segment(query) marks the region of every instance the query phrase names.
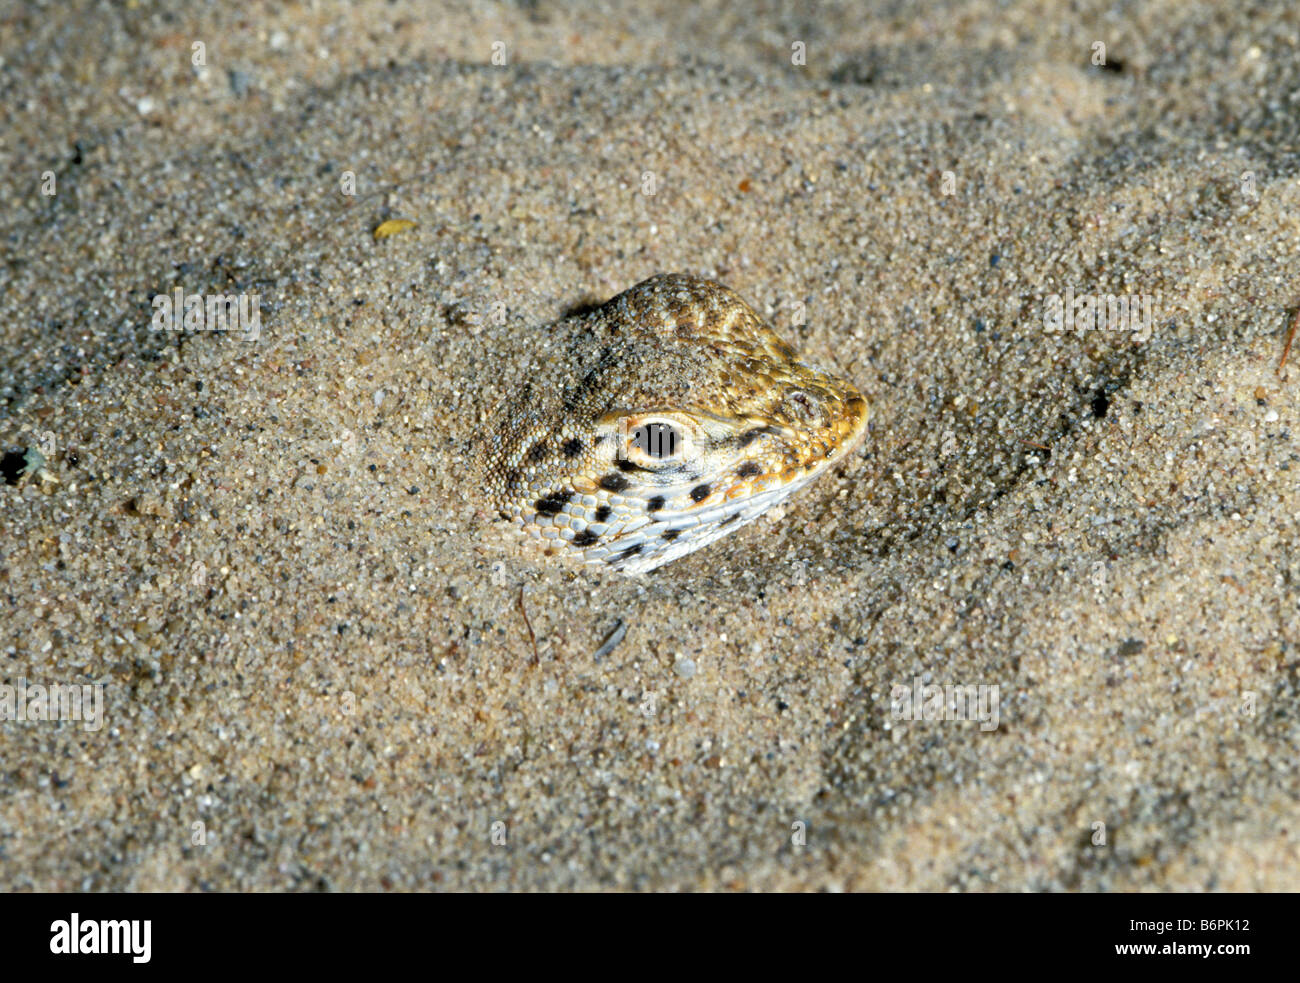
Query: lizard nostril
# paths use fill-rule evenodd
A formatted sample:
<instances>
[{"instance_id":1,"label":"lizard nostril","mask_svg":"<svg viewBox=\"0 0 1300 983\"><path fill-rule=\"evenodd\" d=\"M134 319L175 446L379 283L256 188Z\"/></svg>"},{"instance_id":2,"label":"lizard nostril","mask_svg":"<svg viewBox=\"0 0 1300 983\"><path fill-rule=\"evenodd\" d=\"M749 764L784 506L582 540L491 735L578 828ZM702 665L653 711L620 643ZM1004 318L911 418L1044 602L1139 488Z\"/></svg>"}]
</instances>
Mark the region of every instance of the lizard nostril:
<instances>
[{"instance_id":1,"label":"lizard nostril","mask_svg":"<svg viewBox=\"0 0 1300 983\"><path fill-rule=\"evenodd\" d=\"M797 390L786 397L784 403L787 411L792 419L806 425L820 426L824 424L825 416L822 402L818 397L801 390Z\"/></svg>"}]
</instances>

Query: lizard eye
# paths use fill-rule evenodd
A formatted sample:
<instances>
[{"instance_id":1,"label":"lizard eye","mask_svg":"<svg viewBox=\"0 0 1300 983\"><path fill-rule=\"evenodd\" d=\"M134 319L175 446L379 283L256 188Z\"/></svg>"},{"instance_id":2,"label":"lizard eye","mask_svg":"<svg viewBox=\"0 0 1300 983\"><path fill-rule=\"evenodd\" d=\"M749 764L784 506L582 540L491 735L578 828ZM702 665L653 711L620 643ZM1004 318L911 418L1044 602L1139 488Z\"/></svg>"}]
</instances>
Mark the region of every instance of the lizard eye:
<instances>
[{"instance_id":1,"label":"lizard eye","mask_svg":"<svg viewBox=\"0 0 1300 983\"><path fill-rule=\"evenodd\" d=\"M694 437L692 428L684 421L659 411L621 417L618 422L618 454L621 461L645 471L661 471L676 468L690 452L690 444Z\"/></svg>"},{"instance_id":2,"label":"lizard eye","mask_svg":"<svg viewBox=\"0 0 1300 983\"><path fill-rule=\"evenodd\" d=\"M672 424L662 421L650 421L633 429L630 434L629 448L637 448L641 454L654 460L670 460L678 455L681 449L681 437Z\"/></svg>"}]
</instances>

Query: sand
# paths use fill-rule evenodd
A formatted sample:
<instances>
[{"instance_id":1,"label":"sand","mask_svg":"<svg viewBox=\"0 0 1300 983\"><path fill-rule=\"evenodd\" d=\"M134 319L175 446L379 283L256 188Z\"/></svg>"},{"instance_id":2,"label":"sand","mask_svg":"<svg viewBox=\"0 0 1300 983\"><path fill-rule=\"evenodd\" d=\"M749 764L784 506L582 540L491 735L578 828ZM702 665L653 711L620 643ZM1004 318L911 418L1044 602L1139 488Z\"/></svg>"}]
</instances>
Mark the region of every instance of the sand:
<instances>
[{"instance_id":1,"label":"sand","mask_svg":"<svg viewBox=\"0 0 1300 983\"><path fill-rule=\"evenodd\" d=\"M181 3L10 7L0 48L4 263L0 265L0 439L5 457L0 552L0 684L100 686L102 719L0 721L0 888L7 890L1300 890L1300 551L1300 349L1278 370L1300 289L1300 11L1293 4L971 3L826 6L614 4L598 16L544 3L459 5L456 12L398 2L202 8ZM873 404L872 432L850 461L773 516L639 580L549 561L478 514L472 441L554 319L660 271L696 272L728 283L812 357L853 378ZM258 296L258 334L154 330L153 298L175 292ZM1053 330L1053 296L1146 296L1149 324ZM903 692L973 686L997 719L906 719ZM387 218L419 223L380 241L371 232ZM17 474L33 446L45 471Z\"/></svg>"}]
</instances>

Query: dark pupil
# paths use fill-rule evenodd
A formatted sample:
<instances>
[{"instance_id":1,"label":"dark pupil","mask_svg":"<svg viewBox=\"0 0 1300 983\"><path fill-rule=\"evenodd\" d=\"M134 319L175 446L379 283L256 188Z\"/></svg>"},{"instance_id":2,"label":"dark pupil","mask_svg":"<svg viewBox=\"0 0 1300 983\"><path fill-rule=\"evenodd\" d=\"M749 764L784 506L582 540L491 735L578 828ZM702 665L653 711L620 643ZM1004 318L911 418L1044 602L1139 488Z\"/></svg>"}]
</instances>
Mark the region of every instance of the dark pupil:
<instances>
[{"instance_id":1,"label":"dark pupil","mask_svg":"<svg viewBox=\"0 0 1300 983\"><path fill-rule=\"evenodd\" d=\"M633 430L631 443L649 457L656 459L672 458L677 450L678 436L672 427L663 423L650 423Z\"/></svg>"}]
</instances>

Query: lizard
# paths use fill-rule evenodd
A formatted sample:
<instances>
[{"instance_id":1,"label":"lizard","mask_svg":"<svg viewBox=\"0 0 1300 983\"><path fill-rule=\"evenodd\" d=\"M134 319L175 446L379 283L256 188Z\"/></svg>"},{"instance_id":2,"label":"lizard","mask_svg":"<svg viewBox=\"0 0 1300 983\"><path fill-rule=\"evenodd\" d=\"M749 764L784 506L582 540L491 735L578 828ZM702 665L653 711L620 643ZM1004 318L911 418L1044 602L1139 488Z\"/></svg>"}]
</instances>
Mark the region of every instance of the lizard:
<instances>
[{"instance_id":1,"label":"lizard","mask_svg":"<svg viewBox=\"0 0 1300 983\"><path fill-rule=\"evenodd\" d=\"M522 370L520 382L490 420L477 455L488 514L514 525L551 549L631 575L646 573L743 527L844 460L864 437L870 415L867 401L852 383L805 360L736 293L716 281L685 274L658 274L595 307L558 320L546 330L547 343Z\"/></svg>"}]
</instances>

